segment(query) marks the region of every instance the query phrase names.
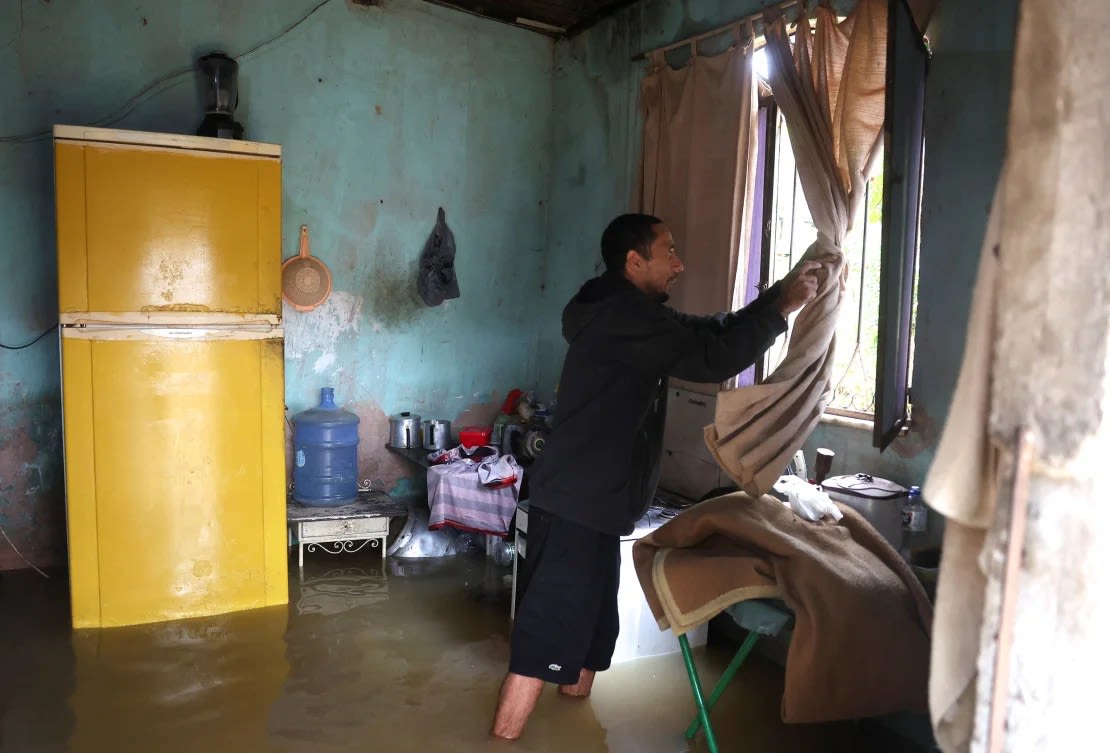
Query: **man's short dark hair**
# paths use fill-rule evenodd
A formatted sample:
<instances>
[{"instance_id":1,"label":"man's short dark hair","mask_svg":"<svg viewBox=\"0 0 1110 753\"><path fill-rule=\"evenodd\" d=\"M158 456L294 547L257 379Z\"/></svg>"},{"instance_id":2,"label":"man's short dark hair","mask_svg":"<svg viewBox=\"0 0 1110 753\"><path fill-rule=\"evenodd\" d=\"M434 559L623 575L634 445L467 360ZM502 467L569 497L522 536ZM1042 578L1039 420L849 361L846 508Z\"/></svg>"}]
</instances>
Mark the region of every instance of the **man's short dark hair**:
<instances>
[{"instance_id":1,"label":"man's short dark hair","mask_svg":"<svg viewBox=\"0 0 1110 753\"><path fill-rule=\"evenodd\" d=\"M646 259L650 259L650 248L655 238L655 226L663 223L659 218L645 214L630 213L621 215L611 221L601 237L601 250L606 269L611 272L621 272L624 268L628 250L634 250Z\"/></svg>"}]
</instances>

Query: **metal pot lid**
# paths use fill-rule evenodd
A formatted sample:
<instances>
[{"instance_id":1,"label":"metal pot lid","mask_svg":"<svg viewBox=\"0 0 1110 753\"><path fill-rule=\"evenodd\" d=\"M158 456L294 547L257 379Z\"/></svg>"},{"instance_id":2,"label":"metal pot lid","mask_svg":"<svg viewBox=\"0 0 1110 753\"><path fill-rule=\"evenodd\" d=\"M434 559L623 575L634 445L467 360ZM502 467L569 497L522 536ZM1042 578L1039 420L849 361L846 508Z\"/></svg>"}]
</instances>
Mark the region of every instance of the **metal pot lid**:
<instances>
[{"instance_id":1,"label":"metal pot lid","mask_svg":"<svg viewBox=\"0 0 1110 753\"><path fill-rule=\"evenodd\" d=\"M820 486L827 492L862 498L877 499L888 499L907 496L908 489L892 481L864 473L858 473L831 477L824 480Z\"/></svg>"}]
</instances>

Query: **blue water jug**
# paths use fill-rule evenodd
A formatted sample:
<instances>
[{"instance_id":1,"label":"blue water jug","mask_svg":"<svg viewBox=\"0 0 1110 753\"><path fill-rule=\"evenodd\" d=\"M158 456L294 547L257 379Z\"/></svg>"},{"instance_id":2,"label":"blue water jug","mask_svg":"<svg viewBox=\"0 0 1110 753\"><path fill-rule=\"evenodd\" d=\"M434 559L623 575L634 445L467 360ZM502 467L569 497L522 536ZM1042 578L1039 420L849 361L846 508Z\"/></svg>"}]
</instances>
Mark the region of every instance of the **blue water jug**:
<instances>
[{"instance_id":1,"label":"blue water jug","mask_svg":"<svg viewBox=\"0 0 1110 753\"><path fill-rule=\"evenodd\" d=\"M313 506L330 506L346 504L357 498L357 458L359 417L335 406L333 387L321 388L321 400L319 406L296 415L293 419L294 439L293 499L303 504Z\"/></svg>"}]
</instances>

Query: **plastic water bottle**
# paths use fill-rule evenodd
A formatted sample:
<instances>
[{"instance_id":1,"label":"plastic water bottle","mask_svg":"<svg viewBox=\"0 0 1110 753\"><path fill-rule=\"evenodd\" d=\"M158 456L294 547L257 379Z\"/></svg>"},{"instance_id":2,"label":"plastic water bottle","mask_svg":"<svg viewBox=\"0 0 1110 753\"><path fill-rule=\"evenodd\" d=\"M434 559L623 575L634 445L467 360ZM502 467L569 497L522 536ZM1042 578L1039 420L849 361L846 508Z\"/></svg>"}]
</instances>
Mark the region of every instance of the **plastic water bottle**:
<instances>
[{"instance_id":1,"label":"plastic water bottle","mask_svg":"<svg viewBox=\"0 0 1110 753\"><path fill-rule=\"evenodd\" d=\"M319 406L296 415L293 419L294 428L293 497L297 502L312 506L334 506L353 502L357 497L358 486L357 459L359 417L336 406L332 387L321 388L321 400Z\"/></svg>"},{"instance_id":2,"label":"plastic water bottle","mask_svg":"<svg viewBox=\"0 0 1110 753\"><path fill-rule=\"evenodd\" d=\"M912 485L909 489L907 500L902 509L902 522L904 530L915 533L925 531L927 526L927 509L922 500L920 487Z\"/></svg>"}]
</instances>

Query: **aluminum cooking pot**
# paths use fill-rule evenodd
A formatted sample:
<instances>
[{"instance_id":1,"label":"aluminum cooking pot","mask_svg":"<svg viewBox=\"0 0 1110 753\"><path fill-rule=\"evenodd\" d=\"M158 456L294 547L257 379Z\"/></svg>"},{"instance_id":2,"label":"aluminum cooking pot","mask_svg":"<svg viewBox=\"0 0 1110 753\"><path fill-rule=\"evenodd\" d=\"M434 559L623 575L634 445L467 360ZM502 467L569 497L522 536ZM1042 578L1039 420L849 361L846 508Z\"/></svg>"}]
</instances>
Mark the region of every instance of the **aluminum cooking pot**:
<instances>
[{"instance_id":1,"label":"aluminum cooking pot","mask_svg":"<svg viewBox=\"0 0 1110 753\"><path fill-rule=\"evenodd\" d=\"M864 473L836 476L825 479L821 486L832 500L848 505L861 514L896 550L900 548L902 539L902 516L901 509L907 497L908 489L894 482Z\"/></svg>"},{"instance_id":2,"label":"aluminum cooking pot","mask_svg":"<svg viewBox=\"0 0 1110 753\"><path fill-rule=\"evenodd\" d=\"M411 448L418 448L422 447L421 428L421 417L417 414L406 411L389 417L389 445L396 448L406 449Z\"/></svg>"},{"instance_id":3,"label":"aluminum cooking pot","mask_svg":"<svg viewBox=\"0 0 1110 753\"><path fill-rule=\"evenodd\" d=\"M446 449L450 442L451 426L450 422L445 420L425 420L423 423L423 445L424 449L431 451Z\"/></svg>"}]
</instances>

